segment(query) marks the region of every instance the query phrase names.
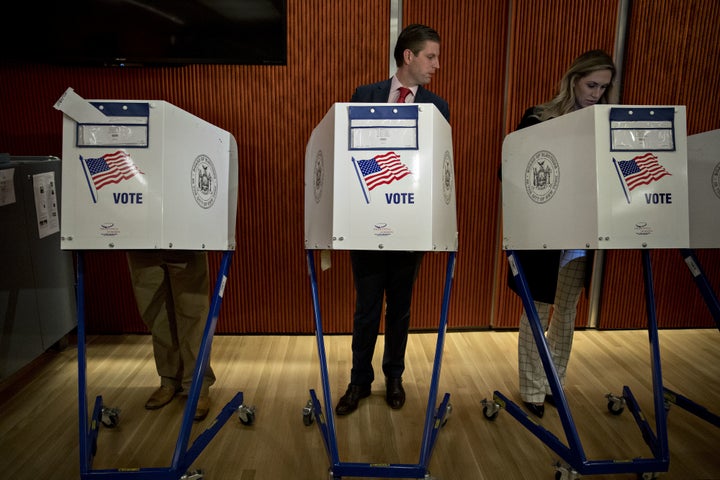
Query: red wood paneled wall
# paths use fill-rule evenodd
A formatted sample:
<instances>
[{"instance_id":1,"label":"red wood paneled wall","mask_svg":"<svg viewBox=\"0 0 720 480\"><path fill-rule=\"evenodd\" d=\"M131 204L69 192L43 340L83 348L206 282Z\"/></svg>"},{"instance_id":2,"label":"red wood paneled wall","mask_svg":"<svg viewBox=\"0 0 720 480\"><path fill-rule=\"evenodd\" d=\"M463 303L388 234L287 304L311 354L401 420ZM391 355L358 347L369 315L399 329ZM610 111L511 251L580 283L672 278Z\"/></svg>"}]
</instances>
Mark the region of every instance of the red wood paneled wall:
<instances>
[{"instance_id":1,"label":"red wood paneled wall","mask_svg":"<svg viewBox=\"0 0 720 480\"><path fill-rule=\"evenodd\" d=\"M504 125L506 133L515 130L525 110L534 105L545 102L554 96L562 76L574 59L584 51L600 48L612 55L616 29L617 0L589 1L563 0L521 0L514 2L510 18L511 30L508 54L507 109ZM507 261L498 243L498 254L502 260L498 262L496 295L497 303L496 328L517 327L522 308L519 298L506 287L507 271ZM582 297L578 307L577 325L587 325L588 305L586 297Z\"/></svg>"},{"instance_id":2,"label":"red wood paneled wall","mask_svg":"<svg viewBox=\"0 0 720 480\"><path fill-rule=\"evenodd\" d=\"M720 88L720 3L715 0L663 1L644 0L634 2L628 33L627 61L622 101L628 104L686 105L688 135L720 128L720 110L717 95ZM660 327L714 326L714 322L678 250L658 250L651 253L658 321ZM610 328L634 328L647 326L644 302L641 257L637 251L609 251L607 258L600 313L600 326ZM720 252L716 249L697 251L698 258L716 293L720 291Z\"/></svg>"},{"instance_id":3,"label":"red wood paneled wall","mask_svg":"<svg viewBox=\"0 0 720 480\"><path fill-rule=\"evenodd\" d=\"M288 0L288 64L284 66L199 66L119 69L0 64L0 150L16 155L61 155L61 114L51 107L68 86L86 98L163 99L233 133L239 150L238 247L233 260L217 329L218 333L308 333L313 331L311 296L303 245L303 171L305 147L311 132L334 102L347 101L357 85L387 78L389 1L385 0ZM484 3L473 0L404 0L403 25L419 22L434 26L442 36L441 69L428 87L449 101L453 131L460 242L450 308L449 328L516 327L521 303L505 286L506 260L500 248L498 171L503 136L514 128L525 108L548 98L574 56L589 48L613 49L617 14L617 0L504 0ZM720 127L715 98L718 87L718 3L714 0L634 1L623 101L688 105L689 128L696 132ZM85 253L88 327L93 332L146 332L135 310L124 252L98 251ZM347 252L332 252L332 269L317 273L325 332L351 332L354 295ZM427 254L416 287L412 324L414 329L435 329L439 316L447 255ZM636 312L634 299L608 300L636 282L617 272L634 271L623 252L609 256L601 325L622 328L633 324L605 322L623 315L644 318L644 311ZM700 253L704 268L718 280L717 250ZM668 295L659 308L659 314L686 308L681 301ZM216 273L221 254L211 253L211 270ZM696 319L683 315L676 320L683 325L696 325ZM684 266L658 267L656 271L678 272ZM588 306L583 301L578 323L582 323ZM692 303L701 325L700 304Z\"/></svg>"}]
</instances>

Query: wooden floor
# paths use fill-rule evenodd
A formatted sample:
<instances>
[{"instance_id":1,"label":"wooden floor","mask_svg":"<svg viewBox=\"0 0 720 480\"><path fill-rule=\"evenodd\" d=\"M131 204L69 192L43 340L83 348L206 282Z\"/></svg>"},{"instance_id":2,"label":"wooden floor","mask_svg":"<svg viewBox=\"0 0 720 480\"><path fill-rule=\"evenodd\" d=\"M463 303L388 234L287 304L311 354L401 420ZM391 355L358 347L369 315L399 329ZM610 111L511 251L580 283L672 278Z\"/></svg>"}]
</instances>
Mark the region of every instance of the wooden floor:
<instances>
[{"instance_id":1,"label":"wooden floor","mask_svg":"<svg viewBox=\"0 0 720 480\"><path fill-rule=\"evenodd\" d=\"M205 480L327 479L329 463L317 425L304 426L301 415L312 387L323 398L316 342L314 336L219 336L214 339L212 361L218 381L211 391L213 408L208 419L194 426L192 439L211 424L213 416L240 390L247 404L257 406L254 425L245 426L234 415L199 456L192 469L202 469ZM477 480L552 479L558 456L504 410L494 422L484 418L480 401L497 389L517 401L517 331L450 332L446 337L440 385L440 399L445 392L451 393L452 414L440 433L428 467L433 478L444 480ZM48 353L26 374L2 385L0 401L0 470L5 478L16 480L79 479L77 350L73 345L60 352ZM102 395L106 406L121 408L119 423L115 429L101 428L93 469L169 467L185 403L180 397L159 411L145 411L143 403L159 382L154 370L149 335L91 337L88 342L88 396L91 407L96 395ZM577 331L566 387L567 398L588 460L623 460L651 455L629 411L617 416L608 413L605 393L621 393L624 384L630 387L654 427L648 340L647 331ZM408 400L403 410L393 411L384 402L384 381L375 382L372 396L362 401L359 410L348 417L335 417L341 462L386 463L418 463L437 334L411 334L404 379ZM659 333L665 386L720 414L720 332L713 330L664 330ZM720 479L720 429L673 405L668 414L670 469L659 478L675 479ZM333 402L344 392L350 369L350 337L325 336ZM565 441L556 410L549 407L541 423ZM602 478L631 479L637 475L622 474Z\"/></svg>"}]
</instances>

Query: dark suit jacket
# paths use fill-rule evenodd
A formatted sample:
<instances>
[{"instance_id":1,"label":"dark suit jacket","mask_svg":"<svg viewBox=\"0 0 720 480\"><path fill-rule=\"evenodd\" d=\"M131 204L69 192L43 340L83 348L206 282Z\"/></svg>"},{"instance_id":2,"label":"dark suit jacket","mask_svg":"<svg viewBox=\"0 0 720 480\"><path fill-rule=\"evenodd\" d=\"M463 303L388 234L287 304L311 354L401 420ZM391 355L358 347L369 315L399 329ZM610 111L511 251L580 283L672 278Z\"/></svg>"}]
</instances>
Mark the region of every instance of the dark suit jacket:
<instances>
[{"instance_id":1,"label":"dark suit jacket","mask_svg":"<svg viewBox=\"0 0 720 480\"><path fill-rule=\"evenodd\" d=\"M392 79L388 79L383 81L358 87L355 91L350 101L364 103L386 103L389 96ZM413 103L433 103L449 123L450 120L449 105L445 100L426 89L421 86L419 86Z\"/></svg>"}]
</instances>

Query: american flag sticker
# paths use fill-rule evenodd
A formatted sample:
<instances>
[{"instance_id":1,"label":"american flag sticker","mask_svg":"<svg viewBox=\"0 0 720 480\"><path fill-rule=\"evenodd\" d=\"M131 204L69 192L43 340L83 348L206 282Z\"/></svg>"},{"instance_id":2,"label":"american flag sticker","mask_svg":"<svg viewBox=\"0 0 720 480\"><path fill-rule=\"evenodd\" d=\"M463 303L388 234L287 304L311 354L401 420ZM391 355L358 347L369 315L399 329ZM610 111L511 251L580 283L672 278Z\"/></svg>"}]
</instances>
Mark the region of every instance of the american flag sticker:
<instances>
[{"instance_id":1,"label":"american flag sticker","mask_svg":"<svg viewBox=\"0 0 720 480\"><path fill-rule=\"evenodd\" d=\"M367 202L369 204L369 192L378 186L390 184L407 176L412 173L407 166L400 161L400 156L394 152L388 152L384 154L377 155L369 159L360 160L352 159L357 174Z\"/></svg>"},{"instance_id":2,"label":"american flag sticker","mask_svg":"<svg viewBox=\"0 0 720 480\"><path fill-rule=\"evenodd\" d=\"M87 178L93 200L96 204L95 192L110 184L117 184L123 181L128 180L138 175L144 174L134 163L132 159L126 152L121 150L95 158L84 158L80 155L80 160Z\"/></svg>"},{"instance_id":3,"label":"american flag sticker","mask_svg":"<svg viewBox=\"0 0 720 480\"><path fill-rule=\"evenodd\" d=\"M630 204L629 192L642 185L647 185L671 174L659 162L657 156L652 153L645 153L647 154L637 156L630 160L618 161L614 158L612 158L627 200Z\"/></svg>"}]
</instances>

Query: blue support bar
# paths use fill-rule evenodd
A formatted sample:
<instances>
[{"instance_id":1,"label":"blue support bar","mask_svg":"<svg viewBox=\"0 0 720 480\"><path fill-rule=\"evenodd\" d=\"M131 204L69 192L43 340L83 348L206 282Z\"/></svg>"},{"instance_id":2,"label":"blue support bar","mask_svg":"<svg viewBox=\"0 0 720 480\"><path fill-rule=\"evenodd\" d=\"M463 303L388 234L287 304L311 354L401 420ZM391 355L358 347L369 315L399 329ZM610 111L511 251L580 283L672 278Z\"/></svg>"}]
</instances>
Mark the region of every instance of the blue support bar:
<instances>
[{"instance_id":1,"label":"blue support bar","mask_svg":"<svg viewBox=\"0 0 720 480\"><path fill-rule=\"evenodd\" d=\"M713 291L701 266L693 251L689 249L680 249L681 254L692 275L695 282L714 320L718 329L720 330L720 302Z\"/></svg>"},{"instance_id":2,"label":"blue support bar","mask_svg":"<svg viewBox=\"0 0 720 480\"><path fill-rule=\"evenodd\" d=\"M714 292L697 258L692 249L680 249L681 254L713 318L718 329L720 330L720 302L717 296ZM684 396L666 388L664 390L664 398L666 402L675 404L698 417L720 428L720 416L713 413L703 406L698 404Z\"/></svg>"},{"instance_id":3,"label":"blue support bar","mask_svg":"<svg viewBox=\"0 0 720 480\"><path fill-rule=\"evenodd\" d=\"M207 319L193 374L191 386L185 408L182 422L171 464L171 468L178 469L185 463L183 457L187 449L197 404L201 391L203 378L209 364L212 341L214 334L224 293L230 263L233 255L233 251L226 251L223 255L209 310Z\"/></svg>"},{"instance_id":4,"label":"blue support bar","mask_svg":"<svg viewBox=\"0 0 720 480\"><path fill-rule=\"evenodd\" d=\"M652 431L628 387L624 387L623 394L642 432L643 437L653 453L654 458L638 458L623 461L615 460L587 460L563 390L549 351L544 332L521 265L513 251L507 250L507 254L511 271L523 303L548 381L555 400L558 412L566 437L567 445L552 433L536 422L524 410L498 391L493 394L494 402L504 409L563 459L580 475L592 475L632 473L649 473L666 472L669 467L669 459L666 418L663 406L663 392L656 318L651 266L648 251L642 251L646 294L654 400L656 416L656 434Z\"/></svg>"},{"instance_id":5,"label":"blue support bar","mask_svg":"<svg viewBox=\"0 0 720 480\"><path fill-rule=\"evenodd\" d=\"M78 322L77 332L78 356L78 395L79 417L80 463L80 470L81 476L86 474L90 470L94 456L93 448L91 448L90 442L96 446L97 433L94 434L88 430L88 404L86 392L86 368L87 362L86 358L85 307L84 284L84 256L82 251L78 251L76 259L77 263L76 274L77 278L76 295Z\"/></svg>"},{"instance_id":6,"label":"blue support bar","mask_svg":"<svg viewBox=\"0 0 720 480\"><path fill-rule=\"evenodd\" d=\"M97 478L144 480L178 480L187 473L188 469L227 421L241 406L243 399L242 393L238 392L235 396L222 410L209 427L197 437L189 449L188 447L195 411L201 390L203 376L209 364L211 346L219 314L233 251L225 251L221 263L193 375L192 385L188 397L178 438L170 466L162 468L91 469L92 463L97 447L97 440L103 407L102 396L97 396L90 425L88 423L87 381L86 376L87 361L85 323L84 270L83 251L77 251L78 362L78 380L80 451L80 476L82 480Z\"/></svg>"},{"instance_id":7,"label":"blue support bar","mask_svg":"<svg viewBox=\"0 0 720 480\"><path fill-rule=\"evenodd\" d=\"M674 404L715 426L720 428L720 417L703 406L696 403L686 397L667 388L664 388L664 397L667 402Z\"/></svg>"},{"instance_id":8,"label":"blue support bar","mask_svg":"<svg viewBox=\"0 0 720 480\"><path fill-rule=\"evenodd\" d=\"M455 252L450 252L446 273L443 301L434 362L420 454L419 464L357 463L340 461L339 457L330 390L329 379L322 327L316 274L313 251L306 249L306 257L311 284L314 311L315 331L320 363L320 369L324 400L325 414L314 390L310 390L310 405L324 442L330 465L330 469L334 479L345 477L390 478L425 478L428 474L428 464L440 429L444 424L451 410L449 402L450 395L446 392L440 405L436 411L436 405L444 342L447 326L450 295L455 263Z\"/></svg>"},{"instance_id":9,"label":"blue support bar","mask_svg":"<svg viewBox=\"0 0 720 480\"><path fill-rule=\"evenodd\" d=\"M339 463L339 457L330 389L329 378L320 310L318 290L314 258L312 250L306 250L306 255L311 284L314 312L316 342L317 342L321 373L321 378L326 415L324 417L319 407L319 403L315 403L317 409L315 412L316 419L323 419L321 429L330 460L333 465Z\"/></svg>"},{"instance_id":10,"label":"blue support bar","mask_svg":"<svg viewBox=\"0 0 720 480\"><path fill-rule=\"evenodd\" d=\"M514 252L510 250L506 252L512 273L523 303L543 367L545 371L551 391L554 397L564 431L571 451L574 455L575 462L585 462L586 458L574 422L570 413L564 391L551 356L545 335L521 265Z\"/></svg>"},{"instance_id":11,"label":"blue support bar","mask_svg":"<svg viewBox=\"0 0 720 480\"><path fill-rule=\"evenodd\" d=\"M659 341L656 314L650 251L642 250L642 258L645 288L646 308L648 319L648 333L651 355L651 370L652 374L654 407L656 420L656 437L652 438L648 437L651 432L643 432L643 436L648 440L657 440L648 444L656 458L669 465L669 452L667 432L667 419L664 406L662 373L661 368Z\"/></svg>"},{"instance_id":12,"label":"blue support bar","mask_svg":"<svg viewBox=\"0 0 720 480\"><path fill-rule=\"evenodd\" d=\"M435 356L434 361L423 432L423 440L421 446L419 462L420 465L428 465L430 456L434 447L434 441L437 431L440 427L442 423L442 419L445 415L446 407L443 410L442 414L436 414L435 408L438 395L439 383L447 324L447 318L449 307L451 287L454 274L455 260L455 252L450 252L447 265L443 297L441 309L441 316L436 343ZM443 403L443 405L447 405L447 397Z\"/></svg>"}]
</instances>

